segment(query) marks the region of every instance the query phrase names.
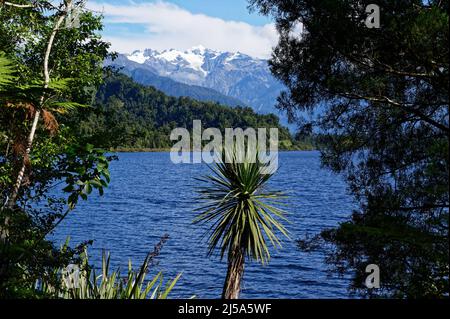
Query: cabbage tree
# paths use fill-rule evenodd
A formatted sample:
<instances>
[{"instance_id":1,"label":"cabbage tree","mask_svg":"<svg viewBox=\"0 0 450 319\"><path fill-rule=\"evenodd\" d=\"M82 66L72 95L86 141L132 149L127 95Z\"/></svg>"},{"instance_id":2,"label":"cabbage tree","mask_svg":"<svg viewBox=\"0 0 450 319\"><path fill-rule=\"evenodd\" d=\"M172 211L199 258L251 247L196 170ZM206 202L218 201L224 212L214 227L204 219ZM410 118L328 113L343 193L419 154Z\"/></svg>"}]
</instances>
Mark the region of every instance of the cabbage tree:
<instances>
[{"instance_id":1,"label":"cabbage tree","mask_svg":"<svg viewBox=\"0 0 450 319\"><path fill-rule=\"evenodd\" d=\"M211 168L212 174L198 179L205 184L198 190L200 199L206 203L198 210L202 212L195 218L194 223L210 223L212 227L209 237L209 250L208 255L212 255L215 250L219 250L221 259L227 254L228 262L228 269L223 289L222 298L227 299L235 299L239 298L246 259L253 260L265 264L270 260L268 241L274 246L282 246L276 234L277 231L288 237L288 233L282 222L286 220L286 211L276 207L285 196L279 191L271 191L266 188L268 180L273 176L273 172L266 174L262 169L264 165L257 156L250 156L251 152L241 158L238 147L226 150L229 160L224 157Z\"/></svg>"}]
</instances>

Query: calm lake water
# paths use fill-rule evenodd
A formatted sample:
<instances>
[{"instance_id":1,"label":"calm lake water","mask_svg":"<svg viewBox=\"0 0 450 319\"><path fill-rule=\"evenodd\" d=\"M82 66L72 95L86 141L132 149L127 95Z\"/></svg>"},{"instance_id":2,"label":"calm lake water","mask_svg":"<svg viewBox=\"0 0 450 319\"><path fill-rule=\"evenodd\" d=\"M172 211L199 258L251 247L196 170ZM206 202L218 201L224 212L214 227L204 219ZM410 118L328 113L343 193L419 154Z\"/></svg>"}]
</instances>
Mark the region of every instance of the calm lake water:
<instances>
[{"instance_id":1,"label":"calm lake water","mask_svg":"<svg viewBox=\"0 0 450 319\"><path fill-rule=\"evenodd\" d=\"M100 267L101 251L106 250L111 251L111 262L114 267L120 266L125 272L129 258L137 267L165 233L169 234L170 238L163 248L153 272L163 270L166 279L174 277L177 273L182 272L182 277L171 294L172 298L188 298L194 295L198 298L220 298L223 283L226 273L226 263L217 257L206 258L207 244L203 236L207 228L191 224L195 214L194 210L198 205L194 188L198 183L194 178L209 172L206 164L172 164L168 153L119 153L119 160L112 163L110 168L112 181L102 198L94 194L88 202L82 202L59 227L53 236L56 241L63 242L69 234L73 245L92 238L94 243L90 250L91 262ZM270 264L264 267L256 263L246 263L241 298L348 298L348 278L343 278L328 272L321 252L303 253L297 249L295 240L307 234L313 235L346 219L356 205L347 193L346 186L341 177L321 168L319 152L280 152L279 157L280 167L270 183L271 188L289 192L288 207L290 223L287 227L291 234L291 240L283 239L283 248L277 250L271 249L272 258Z\"/></svg>"}]
</instances>

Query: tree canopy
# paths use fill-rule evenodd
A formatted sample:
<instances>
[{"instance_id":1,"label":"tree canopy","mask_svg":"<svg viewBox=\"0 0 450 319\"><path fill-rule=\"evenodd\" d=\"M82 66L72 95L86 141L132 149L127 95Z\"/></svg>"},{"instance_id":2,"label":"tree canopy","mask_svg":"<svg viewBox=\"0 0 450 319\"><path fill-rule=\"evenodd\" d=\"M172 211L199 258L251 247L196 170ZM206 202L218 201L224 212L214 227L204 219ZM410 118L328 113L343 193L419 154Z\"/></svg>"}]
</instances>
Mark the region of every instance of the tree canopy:
<instances>
[{"instance_id":1,"label":"tree canopy","mask_svg":"<svg viewBox=\"0 0 450 319\"><path fill-rule=\"evenodd\" d=\"M92 142L105 148L122 149L153 149L170 148L174 142L170 140L170 133L172 129L179 127L192 129L193 120L201 120L203 128L214 127L219 129L223 132L225 128L232 127L249 128L279 128L280 147L289 148L304 146L293 140L288 129L280 125L278 117L272 114L264 115L258 114L248 107L230 107L211 102L203 102L185 97L176 98L168 96L152 87L144 86L135 82L129 77L114 72L107 75L104 83L97 92L92 107L93 112L79 111L77 116L71 116L72 120L78 123L78 134L85 137Z\"/></svg>"},{"instance_id":2,"label":"tree canopy","mask_svg":"<svg viewBox=\"0 0 450 319\"><path fill-rule=\"evenodd\" d=\"M37 287L38 280L54 287L58 284L56 269L77 261L78 249L59 249L46 237L75 206L80 198L85 200L94 188L102 193L109 181L108 163L111 158L79 136L73 134L70 121L65 120L74 110L89 105L92 93L85 89L98 86L103 78L103 61L108 55L109 44L101 40L98 31L102 28L101 17L83 9L83 1L63 1L58 4L53 1L29 1L5 2L1 1L0 7L0 137L0 297L37 297L42 294ZM79 23L75 29L66 24L66 19L74 8L79 10ZM57 185L61 186L62 192L51 192Z\"/></svg>"},{"instance_id":3,"label":"tree canopy","mask_svg":"<svg viewBox=\"0 0 450 319\"><path fill-rule=\"evenodd\" d=\"M449 192L448 185L449 164L448 136L449 38L448 1L431 1L411 0L393 1L385 0L377 1L380 11L380 28L368 28L365 23L366 15L365 8L373 1L250 0L251 8L271 16L275 19L280 38L270 61L272 71L288 88L278 99L279 108L288 112L291 118L302 123L306 131L314 130L322 135L322 161L325 166L345 175L350 191L360 203L360 209L353 212L350 219L336 228L325 231L318 238L334 245L327 259L342 272L352 269L355 275L351 287L364 295L384 295L400 297L441 297L449 294L448 277L449 266L448 221ZM381 273L381 289L367 290L364 284L365 266L372 263L379 265ZM316 109L318 116L305 118L300 111Z\"/></svg>"}]
</instances>

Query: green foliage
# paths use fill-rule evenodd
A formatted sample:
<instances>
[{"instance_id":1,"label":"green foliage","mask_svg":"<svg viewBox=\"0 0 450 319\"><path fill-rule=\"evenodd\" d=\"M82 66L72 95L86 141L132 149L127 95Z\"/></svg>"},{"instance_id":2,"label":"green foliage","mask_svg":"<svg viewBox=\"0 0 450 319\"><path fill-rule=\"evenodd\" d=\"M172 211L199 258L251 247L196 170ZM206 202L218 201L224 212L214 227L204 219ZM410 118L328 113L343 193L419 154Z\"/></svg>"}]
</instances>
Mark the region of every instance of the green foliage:
<instances>
[{"instance_id":1,"label":"green foliage","mask_svg":"<svg viewBox=\"0 0 450 319\"><path fill-rule=\"evenodd\" d=\"M369 29L364 22L366 6L373 1L250 0L252 7L274 17L281 36L270 63L273 73L289 87L279 98L279 107L296 116L297 111L319 110L318 115L305 124L318 131L323 165L346 176L350 190L361 207L352 214L350 220L336 228L325 231L319 237L323 244L333 244L327 259L342 272L353 271L354 277L350 288L365 296L385 296L411 298L449 296L449 271L448 217L449 195L448 181L449 171L448 140L449 129L448 114L449 60L449 2L412 0L402 1L377 1L381 14L381 27ZM364 284L366 264L376 263L381 269L381 289L367 290ZM300 21L306 31L299 37L293 31Z\"/></svg>"},{"instance_id":2,"label":"green foliage","mask_svg":"<svg viewBox=\"0 0 450 319\"><path fill-rule=\"evenodd\" d=\"M222 94L215 90L200 86L187 84L175 81L167 77L159 76L145 70L137 68L131 71L124 69L120 71L132 78L138 83L148 86L152 86L164 92L170 96L180 97L185 96L200 101L212 101L224 105L233 106L244 105L245 103L235 98Z\"/></svg>"},{"instance_id":3,"label":"green foliage","mask_svg":"<svg viewBox=\"0 0 450 319\"><path fill-rule=\"evenodd\" d=\"M44 240L45 235L52 229L55 215L44 215L32 214L28 211L16 209L12 211L4 208L0 210L0 221L1 225L5 225L5 221L8 217L8 236L0 241L0 299L19 298L38 298L51 297L35 289L35 283L39 280L54 286L58 285L59 281L54 272L55 267L79 262L77 256L81 246L72 249L68 248L64 251L57 249L50 241Z\"/></svg>"},{"instance_id":4,"label":"green foliage","mask_svg":"<svg viewBox=\"0 0 450 319\"><path fill-rule=\"evenodd\" d=\"M265 187L273 173L264 174L262 170L264 166L253 152L248 152L245 156L240 149L235 147L225 150L223 159L212 168L212 175L197 179L207 184L198 190L200 200L207 203L197 210L202 211L195 219L194 223L214 223L209 238L209 255L218 247L222 259L226 252L231 256L236 249L242 249L247 256L264 264L271 258L267 245L266 238L275 246L280 245L280 241L275 234L276 230L288 237L287 231L279 220L286 220L285 212L272 204L279 204L283 197L282 193L277 191L268 191Z\"/></svg>"},{"instance_id":5,"label":"green foliage","mask_svg":"<svg viewBox=\"0 0 450 319\"><path fill-rule=\"evenodd\" d=\"M4 53L0 51L0 90L1 90L6 86L11 84L16 78L14 74L16 71L11 60L6 57Z\"/></svg>"},{"instance_id":6,"label":"green foliage","mask_svg":"<svg viewBox=\"0 0 450 319\"><path fill-rule=\"evenodd\" d=\"M119 269L110 273L109 266L109 256L103 256L102 275L98 276L88 262L85 242L72 249L66 245L59 251L47 237L76 206L80 198L86 200L95 188L102 195L110 181L109 164L116 157L105 155L105 151L90 143L75 131L79 123L73 118L76 111L82 108L86 115L94 109L86 107L92 102L93 93L102 81L104 72L102 64L106 57L111 56L108 52L109 44L103 41L97 32L102 29L101 18L88 11L81 11L79 28L59 28L49 56L50 81L47 86L43 79L44 56L55 22L65 8L66 2L58 3L43 1L33 1L31 7L23 8L12 7L0 2L0 48L6 52L0 52L0 151L0 264L0 298L114 298L127 299L166 298L181 275L163 285L162 273L157 273L149 283L146 278L150 264L158 252L149 254L138 271L134 271L130 263L126 279L121 278ZM20 167L25 167L25 174L14 207L6 206ZM27 151L32 119L37 118L37 110L41 113L31 151ZM68 273L69 266L79 269L77 273ZM75 6L82 5L84 1L74 1ZM55 187L61 188L61 192L54 192Z\"/></svg>"},{"instance_id":7,"label":"green foliage","mask_svg":"<svg viewBox=\"0 0 450 319\"><path fill-rule=\"evenodd\" d=\"M289 131L280 125L278 119L275 115L259 115L250 108L232 108L209 102L200 102L186 97L178 98L170 97L151 87L146 87L136 83L124 75L110 75L105 80L105 84L98 90L93 113L79 112L78 116L71 119L79 124L78 134L86 137L105 148L122 148L153 149L170 148L174 142L169 139L171 130L177 127L192 129L193 120L201 120L203 128L216 127L223 131L227 127L240 127L244 129L248 127L259 128L279 128L279 136L280 140L292 141Z\"/></svg>"},{"instance_id":8,"label":"green foliage","mask_svg":"<svg viewBox=\"0 0 450 319\"><path fill-rule=\"evenodd\" d=\"M43 72L44 56L55 22L65 8L64 1L59 4L36 0L30 8L16 8L0 3L0 47L2 51L0 58L0 84L2 91L0 95L0 234L0 294L2 298L45 297L33 285L39 279L57 286L58 278L53 275L53 269L77 262L80 251L69 249L60 252L46 237L75 206L79 198L85 199L94 188L102 194L109 181L108 162L113 158L104 156L104 151L94 147L73 133L72 124L67 119L74 110L91 103L91 95L85 88L98 86L102 80L103 70L102 63L107 56L109 44L101 40L97 33L101 28L101 18L87 11L81 13L79 29L59 28L48 60L52 78L47 89L44 85ZM24 163L25 171L15 207L9 208L5 205L12 193L13 185ZM32 122L37 110L42 111L30 153L26 152ZM63 194L52 191L57 185L64 189Z\"/></svg>"},{"instance_id":9,"label":"green foliage","mask_svg":"<svg viewBox=\"0 0 450 319\"><path fill-rule=\"evenodd\" d=\"M49 58L49 66L52 82L50 86L55 85L57 81L70 81L70 85L65 85L63 100L84 104L91 104L91 92L87 88L95 88L102 82L103 72L102 63L106 57L115 56L107 52L110 44L102 40L99 33L102 29L102 17L82 8L79 17L79 28L69 28L63 27L58 30ZM21 9L4 5L0 6L0 47L8 56L12 56L17 60L18 68L17 72L19 85L38 85L37 81L42 81L43 62L49 37L56 19L65 8L63 0L58 4L43 0L34 2L35 6L31 8ZM80 5L82 1L73 1L74 6ZM53 94L47 94L45 98L52 98Z\"/></svg>"},{"instance_id":10,"label":"green foliage","mask_svg":"<svg viewBox=\"0 0 450 319\"><path fill-rule=\"evenodd\" d=\"M80 257L80 264L54 270L56 276L60 277L59 286L54 286L42 280L38 282L39 289L44 295L67 299L166 299L173 288L181 276L180 273L172 280L164 284L162 271L158 273L152 278L148 280L147 277L154 255L153 253L148 254L138 270L133 270L130 260L125 278L121 274L120 269L110 271L110 254L104 252L102 256L102 261L101 274L97 274L94 268L89 265L88 253L86 247ZM67 244L63 249L67 249Z\"/></svg>"},{"instance_id":11,"label":"green foliage","mask_svg":"<svg viewBox=\"0 0 450 319\"><path fill-rule=\"evenodd\" d=\"M110 181L109 162L116 157L104 156L105 150L94 148L93 144L88 144L83 147L73 147L66 152L66 156L63 166L62 171L64 171L66 187L63 188L63 191L70 194L67 201L69 208L73 209L77 203L80 196L83 200L87 200L93 189L97 189L100 195L103 195L104 191Z\"/></svg>"},{"instance_id":12,"label":"green foliage","mask_svg":"<svg viewBox=\"0 0 450 319\"><path fill-rule=\"evenodd\" d=\"M33 174L27 177L27 186L21 189L19 200L21 205L11 210L2 207L0 211L0 223L3 225L8 217L8 235L6 241L0 241L1 277L0 294L4 297L25 297L22 293L27 292L27 297L38 297L42 296L41 292L33 291L32 283L39 279L56 284L57 280L52 274L52 269L59 266L77 262L77 250L59 251L53 247L53 243L45 239L75 207L79 199L86 200L93 189L97 189L102 194L109 181L108 165L112 157L106 157L101 150L93 148L92 145L78 146L72 138L64 135L65 130L61 130L58 135L50 138L42 134L36 141L30 159L30 164L33 169ZM12 171L7 161L1 166L3 174L1 181L3 203L12 182L10 178ZM55 185L61 185L63 192L53 192ZM12 154L7 159L13 158Z\"/></svg>"}]
</instances>

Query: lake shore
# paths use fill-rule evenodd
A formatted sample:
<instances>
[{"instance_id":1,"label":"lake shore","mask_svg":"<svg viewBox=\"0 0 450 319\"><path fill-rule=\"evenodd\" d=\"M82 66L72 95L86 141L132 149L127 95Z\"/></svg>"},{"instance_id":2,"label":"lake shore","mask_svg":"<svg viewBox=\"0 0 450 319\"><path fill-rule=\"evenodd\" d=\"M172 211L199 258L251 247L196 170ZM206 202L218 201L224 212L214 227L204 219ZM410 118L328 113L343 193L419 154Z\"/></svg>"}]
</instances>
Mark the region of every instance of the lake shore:
<instances>
[{"instance_id":1,"label":"lake shore","mask_svg":"<svg viewBox=\"0 0 450 319\"><path fill-rule=\"evenodd\" d=\"M170 152L172 148L114 148L109 150L110 152L125 153L131 153L146 152L150 153L157 152ZM279 151L287 152L288 151L317 151L318 149L313 147L309 148L298 148L292 147L294 148L279 148Z\"/></svg>"}]
</instances>

